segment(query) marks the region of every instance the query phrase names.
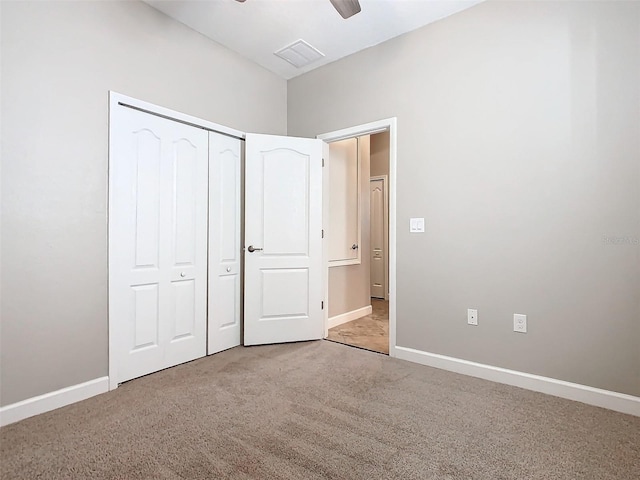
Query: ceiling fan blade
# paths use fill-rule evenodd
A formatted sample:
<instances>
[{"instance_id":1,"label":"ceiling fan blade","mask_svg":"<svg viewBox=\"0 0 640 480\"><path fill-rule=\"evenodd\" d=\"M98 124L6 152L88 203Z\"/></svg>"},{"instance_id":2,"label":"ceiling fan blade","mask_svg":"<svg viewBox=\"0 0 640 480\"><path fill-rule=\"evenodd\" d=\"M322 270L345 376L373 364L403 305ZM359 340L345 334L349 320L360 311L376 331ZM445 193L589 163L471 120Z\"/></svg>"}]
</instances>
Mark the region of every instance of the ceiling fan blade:
<instances>
[{"instance_id":1,"label":"ceiling fan blade","mask_svg":"<svg viewBox=\"0 0 640 480\"><path fill-rule=\"evenodd\" d=\"M360 12L361 11L361 7L358 0L330 0L330 1L334 7L343 18L346 19Z\"/></svg>"},{"instance_id":2,"label":"ceiling fan blade","mask_svg":"<svg viewBox=\"0 0 640 480\"><path fill-rule=\"evenodd\" d=\"M358 0L330 0L330 1L334 7L343 18L346 19L362 11ZM244 4L245 0L236 0L236 1Z\"/></svg>"}]
</instances>

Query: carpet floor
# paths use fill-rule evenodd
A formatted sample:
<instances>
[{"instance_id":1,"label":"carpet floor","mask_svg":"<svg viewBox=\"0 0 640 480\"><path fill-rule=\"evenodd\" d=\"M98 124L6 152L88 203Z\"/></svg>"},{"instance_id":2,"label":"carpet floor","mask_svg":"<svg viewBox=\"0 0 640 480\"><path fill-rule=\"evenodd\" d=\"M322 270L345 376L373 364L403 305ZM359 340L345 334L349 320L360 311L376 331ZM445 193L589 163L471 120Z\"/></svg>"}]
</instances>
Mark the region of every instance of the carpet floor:
<instances>
[{"instance_id":1,"label":"carpet floor","mask_svg":"<svg viewBox=\"0 0 640 480\"><path fill-rule=\"evenodd\" d=\"M516 388L414 364L327 341L244 348L240 347L125 383L116 390L0 429L0 474L3 479L450 479L608 479L623 480L640 479L640 418Z\"/></svg>"}]
</instances>

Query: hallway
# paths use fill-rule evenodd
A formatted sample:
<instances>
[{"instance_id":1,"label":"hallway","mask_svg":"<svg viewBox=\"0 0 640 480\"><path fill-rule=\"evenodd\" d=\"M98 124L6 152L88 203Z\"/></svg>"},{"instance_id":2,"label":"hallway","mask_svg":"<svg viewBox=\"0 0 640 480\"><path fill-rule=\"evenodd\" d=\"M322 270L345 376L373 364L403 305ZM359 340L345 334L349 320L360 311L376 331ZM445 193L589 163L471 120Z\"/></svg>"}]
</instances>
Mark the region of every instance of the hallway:
<instances>
[{"instance_id":1,"label":"hallway","mask_svg":"<svg viewBox=\"0 0 640 480\"><path fill-rule=\"evenodd\" d=\"M381 299L377 299L371 298L372 314L360 318L337 326L329 329L328 340L353 346L385 354L389 354L389 302Z\"/></svg>"}]
</instances>

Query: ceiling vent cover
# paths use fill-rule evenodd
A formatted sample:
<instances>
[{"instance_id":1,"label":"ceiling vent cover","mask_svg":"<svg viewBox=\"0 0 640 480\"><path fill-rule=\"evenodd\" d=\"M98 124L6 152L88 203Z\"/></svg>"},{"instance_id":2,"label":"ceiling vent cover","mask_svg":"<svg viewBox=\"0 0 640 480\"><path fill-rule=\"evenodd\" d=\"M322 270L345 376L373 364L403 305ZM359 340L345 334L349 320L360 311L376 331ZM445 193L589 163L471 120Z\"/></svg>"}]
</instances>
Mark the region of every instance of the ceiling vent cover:
<instances>
[{"instance_id":1,"label":"ceiling vent cover","mask_svg":"<svg viewBox=\"0 0 640 480\"><path fill-rule=\"evenodd\" d=\"M302 39L301 39L275 52L275 55L285 60L297 68L300 68L310 64L324 57L325 55Z\"/></svg>"}]
</instances>

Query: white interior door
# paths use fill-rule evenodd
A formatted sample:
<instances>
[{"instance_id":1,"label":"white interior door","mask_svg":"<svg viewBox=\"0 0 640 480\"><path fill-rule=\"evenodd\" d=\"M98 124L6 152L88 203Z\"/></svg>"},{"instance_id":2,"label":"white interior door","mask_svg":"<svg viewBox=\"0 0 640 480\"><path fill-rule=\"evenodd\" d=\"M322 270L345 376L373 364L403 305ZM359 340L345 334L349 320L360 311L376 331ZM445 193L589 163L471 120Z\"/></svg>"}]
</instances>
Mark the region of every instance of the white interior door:
<instances>
[{"instance_id":1,"label":"white interior door","mask_svg":"<svg viewBox=\"0 0 640 480\"><path fill-rule=\"evenodd\" d=\"M324 333L323 297L322 200L322 160L323 144L322 140L247 134L245 149L245 279L244 318L244 345L251 345L320 339Z\"/></svg>"},{"instance_id":2,"label":"white interior door","mask_svg":"<svg viewBox=\"0 0 640 480\"><path fill-rule=\"evenodd\" d=\"M115 354L115 371L118 383L203 356L206 352L207 232L207 165L208 135L204 130L120 106L112 109L110 118L109 229L109 302L111 352Z\"/></svg>"},{"instance_id":3,"label":"white interior door","mask_svg":"<svg viewBox=\"0 0 640 480\"><path fill-rule=\"evenodd\" d=\"M370 269L371 287L371 297L385 299L387 290L386 283L386 267L387 263L386 240L386 230L385 226L386 220L386 182L384 177L373 177L370 181L370 219L371 265Z\"/></svg>"},{"instance_id":4,"label":"white interior door","mask_svg":"<svg viewBox=\"0 0 640 480\"><path fill-rule=\"evenodd\" d=\"M241 341L241 156L241 140L225 135L209 132L209 283L208 306L208 355L239 345Z\"/></svg>"}]
</instances>

